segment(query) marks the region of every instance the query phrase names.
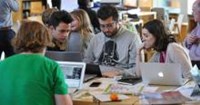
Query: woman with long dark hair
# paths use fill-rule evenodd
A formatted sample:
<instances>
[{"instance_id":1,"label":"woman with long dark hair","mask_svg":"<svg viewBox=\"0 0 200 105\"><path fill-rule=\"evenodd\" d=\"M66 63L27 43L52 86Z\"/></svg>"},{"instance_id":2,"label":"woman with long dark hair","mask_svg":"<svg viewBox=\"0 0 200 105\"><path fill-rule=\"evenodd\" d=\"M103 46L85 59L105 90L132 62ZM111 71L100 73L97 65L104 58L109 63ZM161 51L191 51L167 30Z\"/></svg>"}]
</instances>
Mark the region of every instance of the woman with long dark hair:
<instances>
[{"instance_id":1,"label":"woman with long dark hair","mask_svg":"<svg viewBox=\"0 0 200 105\"><path fill-rule=\"evenodd\" d=\"M168 63L179 63L181 66L182 73L184 78L192 77L191 76L189 70L192 68L190 58L189 56L185 49L179 44L175 42L175 40L173 36L167 33L166 29L162 22L158 20L153 20L148 22L143 26L142 32L142 36L143 44L138 48L137 55L137 66L139 69L139 63L141 62L140 57L141 59L141 51L144 49L151 49L155 50L155 52L154 54L149 61L149 62ZM139 71L138 73L140 74Z\"/></svg>"}]
</instances>

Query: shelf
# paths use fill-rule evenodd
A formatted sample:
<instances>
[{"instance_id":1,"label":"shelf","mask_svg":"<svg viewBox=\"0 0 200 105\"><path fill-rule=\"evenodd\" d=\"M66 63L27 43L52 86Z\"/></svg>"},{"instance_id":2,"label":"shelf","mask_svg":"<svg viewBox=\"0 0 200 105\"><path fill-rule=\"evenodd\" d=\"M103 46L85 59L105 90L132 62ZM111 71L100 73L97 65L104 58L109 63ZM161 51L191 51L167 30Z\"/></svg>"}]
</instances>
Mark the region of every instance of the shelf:
<instances>
[{"instance_id":1,"label":"shelf","mask_svg":"<svg viewBox=\"0 0 200 105\"><path fill-rule=\"evenodd\" d=\"M22 0L22 10L23 18L26 18L32 15L41 14L42 8L42 1L40 0Z\"/></svg>"},{"instance_id":2,"label":"shelf","mask_svg":"<svg viewBox=\"0 0 200 105\"><path fill-rule=\"evenodd\" d=\"M21 2L31 2L31 0L24 0Z\"/></svg>"},{"instance_id":3,"label":"shelf","mask_svg":"<svg viewBox=\"0 0 200 105\"><path fill-rule=\"evenodd\" d=\"M30 11L30 9L23 9L23 13L25 11Z\"/></svg>"}]
</instances>

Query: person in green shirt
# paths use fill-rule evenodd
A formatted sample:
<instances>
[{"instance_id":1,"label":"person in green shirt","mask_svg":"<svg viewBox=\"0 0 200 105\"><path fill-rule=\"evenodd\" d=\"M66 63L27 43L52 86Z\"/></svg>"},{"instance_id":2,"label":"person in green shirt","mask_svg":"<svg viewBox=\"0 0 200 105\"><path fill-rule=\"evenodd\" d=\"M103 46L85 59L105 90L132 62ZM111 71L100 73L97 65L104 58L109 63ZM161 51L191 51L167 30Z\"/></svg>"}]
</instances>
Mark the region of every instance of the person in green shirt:
<instances>
[{"instance_id":1,"label":"person in green shirt","mask_svg":"<svg viewBox=\"0 0 200 105\"><path fill-rule=\"evenodd\" d=\"M43 25L37 22L31 21L23 22L16 36L13 40L14 49L17 54L7 58L0 62L0 105L72 105L72 101L68 93L68 87L64 80L64 76L59 66L56 62L45 57L44 56L45 51L47 46L51 43L51 37L48 33L47 28Z\"/></svg>"}]
</instances>

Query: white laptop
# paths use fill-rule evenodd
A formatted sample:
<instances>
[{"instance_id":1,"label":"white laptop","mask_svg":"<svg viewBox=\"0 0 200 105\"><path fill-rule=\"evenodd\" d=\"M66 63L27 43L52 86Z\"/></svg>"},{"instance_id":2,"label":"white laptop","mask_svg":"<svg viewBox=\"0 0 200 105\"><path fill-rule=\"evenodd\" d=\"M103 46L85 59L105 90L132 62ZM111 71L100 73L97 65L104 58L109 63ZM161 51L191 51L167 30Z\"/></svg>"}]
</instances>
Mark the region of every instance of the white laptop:
<instances>
[{"instance_id":1,"label":"white laptop","mask_svg":"<svg viewBox=\"0 0 200 105\"><path fill-rule=\"evenodd\" d=\"M141 73L143 82L146 84L163 85L181 85L183 84L183 80L182 75L180 64L170 63L141 63L140 66Z\"/></svg>"},{"instance_id":2,"label":"white laptop","mask_svg":"<svg viewBox=\"0 0 200 105\"><path fill-rule=\"evenodd\" d=\"M62 70L65 77L65 80L68 85L69 89L69 91L71 94L73 90L74 91L76 89L80 89L82 88L85 74L85 71L86 63L80 62L71 62L61 61L57 61L57 62L60 66Z\"/></svg>"}]
</instances>

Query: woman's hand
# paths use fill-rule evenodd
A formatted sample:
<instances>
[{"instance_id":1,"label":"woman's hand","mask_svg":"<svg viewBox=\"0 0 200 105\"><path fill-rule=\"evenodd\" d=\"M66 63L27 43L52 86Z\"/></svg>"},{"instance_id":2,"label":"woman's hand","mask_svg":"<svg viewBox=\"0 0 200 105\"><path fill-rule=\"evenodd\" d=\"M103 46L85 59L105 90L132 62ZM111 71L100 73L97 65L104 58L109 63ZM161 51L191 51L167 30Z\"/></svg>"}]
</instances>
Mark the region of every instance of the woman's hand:
<instances>
[{"instance_id":1,"label":"woman's hand","mask_svg":"<svg viewBox=\"0 0 200 105\"><path fill-rule=\"evenodd\" d=\"M140 45L139 46L137 51L137 55L138 53L139 55L144 48L145 43L144 42Z\"/></svg>"},{"instance_id":2,"label":"woman's hand","mask_svg":"<svg viewBox=\"0 0 200 105\"><path fill-rule=\"evenodd\" d=\"M194 44L199 43L200 38L196 37L198 36L189 35L187 38L188 40L189 45L190 44Z\"/></svg>"}]
</instances>

